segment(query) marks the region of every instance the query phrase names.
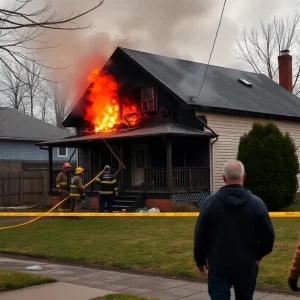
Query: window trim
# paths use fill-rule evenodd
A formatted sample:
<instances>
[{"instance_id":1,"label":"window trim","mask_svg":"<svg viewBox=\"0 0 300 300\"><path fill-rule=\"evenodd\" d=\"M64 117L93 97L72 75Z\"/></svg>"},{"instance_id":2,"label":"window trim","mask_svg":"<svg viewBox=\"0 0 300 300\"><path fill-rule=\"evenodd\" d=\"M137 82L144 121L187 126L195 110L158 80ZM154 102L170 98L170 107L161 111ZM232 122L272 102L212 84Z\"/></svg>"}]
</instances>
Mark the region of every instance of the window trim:
<instances>
[{"instance_id":1,"label":"window trim","mask_svg":"<svg viewBox=\"0 0 300 300\"><path fill-rule=\"evenodd\" d=\"M57 147L57 157L68 157L68 147ZM61 148L65 148L66 150L66 155L60 155L59 150Z\"/></svg>"},{"instance_id":2,"label":"window trim","mask_svg":"<svg viewBox=\"0 0 300 300\"><path fill-rule=\"evenodd\" d=\"M152 85L145 85L140 88L140 92L141 110L142 112L147 113L152 112L157 110L157 99L156 88ZM153 99L148 100L144 100L143 97L143 90L147 88L152 88L153 90ZM149 102L152 101L153 103L153 109L151 110L144 110L144 102Z\"/></svg>"}]
</instances>

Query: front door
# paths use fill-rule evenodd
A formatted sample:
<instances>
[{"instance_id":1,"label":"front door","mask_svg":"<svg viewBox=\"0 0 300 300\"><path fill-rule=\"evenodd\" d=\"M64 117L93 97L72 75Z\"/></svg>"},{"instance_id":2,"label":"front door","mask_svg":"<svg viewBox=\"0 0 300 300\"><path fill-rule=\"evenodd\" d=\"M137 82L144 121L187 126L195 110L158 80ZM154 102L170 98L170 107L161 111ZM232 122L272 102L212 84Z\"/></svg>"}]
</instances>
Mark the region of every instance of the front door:
<instances>
[{"instance_id":1,"label":"front door","mask_svg":"<svg viewBox=\"0 0 300 300\"><path fill-rule=\"evenodd\" d=\"M144 182L144 169L146 168L147 162L147 157L146 146L144 145L133 145L132 148L132 185L136 187L138 186L142 186Z\"/></svg>"}]
</instances>

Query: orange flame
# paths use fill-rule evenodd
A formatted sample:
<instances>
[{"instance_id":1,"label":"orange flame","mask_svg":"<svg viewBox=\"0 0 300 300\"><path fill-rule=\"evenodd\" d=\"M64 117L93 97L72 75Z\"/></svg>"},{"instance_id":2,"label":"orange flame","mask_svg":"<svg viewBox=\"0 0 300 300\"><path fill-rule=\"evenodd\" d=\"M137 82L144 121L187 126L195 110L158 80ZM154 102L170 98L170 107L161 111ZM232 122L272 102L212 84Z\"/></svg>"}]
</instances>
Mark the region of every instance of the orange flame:
<instances>
[{"instance_id":1,"label":"orange flame","mask_svg":"<svg viewBox=\"0 0 300 300\"><path fill-rule=\"evenodd\" d=\"M86 113L84 119L94 126L94 132L108 132L114 130L116 125L118 125L122 122L121 115L121 111L123 116L130 113L137 113L138 111L135 105L125 105L130 102L126 99L122 104L122 108L120 108L120 100L118 97L118 90L119 86L115 80L111 75L105 74L100 74L100 70L96 69L88 76L88 81L92 84L89 89L89 93L88 100L89 104L86 108ZM132 116L127 119L131 124L135 124L137 118L137 114Z\"/></svg>"}]
</instances>

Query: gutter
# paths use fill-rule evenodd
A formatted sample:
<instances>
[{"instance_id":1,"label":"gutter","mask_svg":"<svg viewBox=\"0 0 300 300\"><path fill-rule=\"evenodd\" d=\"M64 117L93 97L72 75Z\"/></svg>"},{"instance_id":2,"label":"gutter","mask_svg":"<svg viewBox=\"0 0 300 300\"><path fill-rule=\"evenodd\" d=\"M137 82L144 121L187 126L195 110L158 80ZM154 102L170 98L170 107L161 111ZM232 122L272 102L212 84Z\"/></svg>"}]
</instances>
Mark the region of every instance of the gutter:
<instances>
[{"instance_id":1,"label":"gutter","mask_svg":"<svg viewBox=\"0 0 300 300\"><path fill-rule=\"evenodd\" d=\"M208 129L211 133L215 135L215 141L214 139L211 143L211 151L210 155L211 159L211 177L212 179L211 194L214 189L214 184L213 175L214 177L213 169L214 171L213 164L213 144L218 141L218 139L219 135L204 122L200 117L196 115L196 118L201 122L204 127Z\"/></svg>"},{"instance_id":2,"label":"gutter","mask_svg":"<svg viewBox=\"0 0 300 300\"><path fill-rule=\"evenodd\" d=\"M40 144L39 147L41 150L49 150L49 146L48 148L43 148L42 144L41 146Z\"/></svg>"}]
</instances>

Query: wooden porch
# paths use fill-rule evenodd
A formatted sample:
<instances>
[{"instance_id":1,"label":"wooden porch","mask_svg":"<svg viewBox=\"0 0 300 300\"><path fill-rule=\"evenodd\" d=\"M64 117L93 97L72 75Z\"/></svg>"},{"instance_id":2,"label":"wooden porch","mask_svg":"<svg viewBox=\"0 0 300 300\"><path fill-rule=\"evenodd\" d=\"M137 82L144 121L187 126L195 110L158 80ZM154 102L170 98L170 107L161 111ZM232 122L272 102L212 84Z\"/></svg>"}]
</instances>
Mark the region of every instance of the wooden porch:
<instances>
[{"instance_id":1,"label":"wooden porch","mask_svg":"<svg viewBox=\"0 0 300 300\"><path fill-rule=\"evenodd\" d=\"M144 181L140 187L128 187L124 188L122 172L117 173L116 178L121 192L132 191L138 191L148 193L165 193L186 192L190 192L209 191L210 175L209 168L200 167L202 168L193 167L195 168L176 168L172 169L172 173L171 180L168 180L168 172L167 168L147 169L144 170ZM90 173L87 169L83 176L83 182L87 182L91 180L96 175L89 176ZM55 188L55 179L60 171L53 171L52 175L53 189ZM91 185L90 191L98 190L96 185ZM112 170L113 175L118 170Z\"/></svg>"},{"instance_id":2,"label":"wooden porch","mask_svg":"<svg viewBox=\"0 0 300 300\"><path fill-rule=\"evenodd\" d=\"M83 182L86 183L92 179L103 169L106 164L110 165L112 169L112 174L117 174L116 178L118 183L120 192L142 192L151 194L160 193L166 194L179 193L190 193L210 191L209 147L208 139L200 139L186 138L179 140L175 138L155 137L150 138L142 138L131 140L124 140L110 143L112 147L126 167L125 170L111 152L105 145L98 143L93 143L87 144L85 148L79 148L79 160L78 164L84 168ZM56 171L52 170L51 185L52 189L55 189L55 179L60 171ZM88 189L89 192L97 191L98 187L97 184L92 184Z\"/></svg>"},{"instance_id":3,"label":"wooden porch","mask_svg":"<svg viewBox=\"0 0 300 300\"><path fill-rule=\"evenodd\" d=\"M163 168L157 169L145 169L145 173L144 178L145 178L144 191L147 192L189 192L202 191L209 190L209 182L210 184L209 175L209 168L175 168L171 170L171 175L168 181L168 170Z\"/></svg>"}]
</instances>

